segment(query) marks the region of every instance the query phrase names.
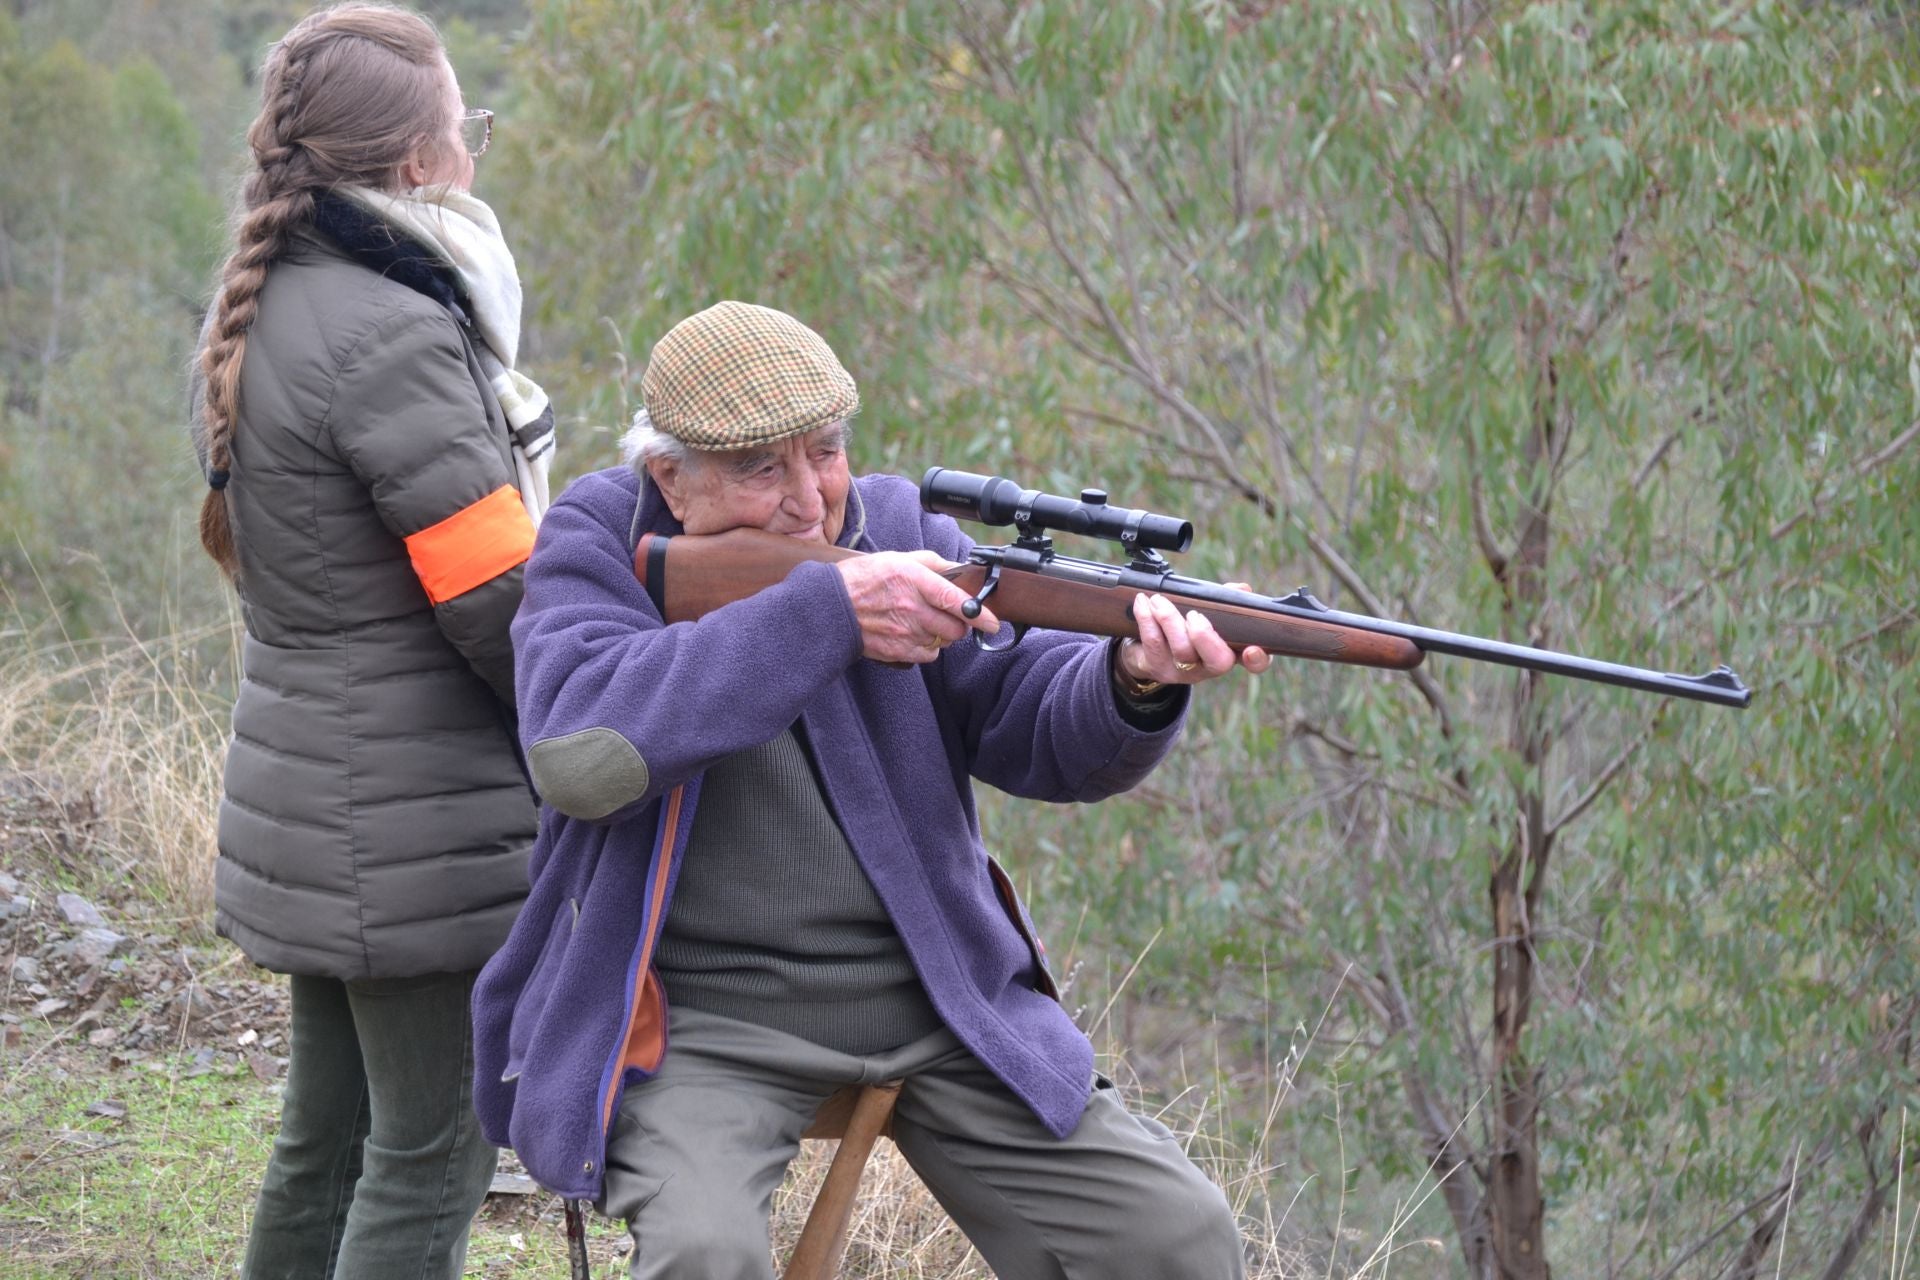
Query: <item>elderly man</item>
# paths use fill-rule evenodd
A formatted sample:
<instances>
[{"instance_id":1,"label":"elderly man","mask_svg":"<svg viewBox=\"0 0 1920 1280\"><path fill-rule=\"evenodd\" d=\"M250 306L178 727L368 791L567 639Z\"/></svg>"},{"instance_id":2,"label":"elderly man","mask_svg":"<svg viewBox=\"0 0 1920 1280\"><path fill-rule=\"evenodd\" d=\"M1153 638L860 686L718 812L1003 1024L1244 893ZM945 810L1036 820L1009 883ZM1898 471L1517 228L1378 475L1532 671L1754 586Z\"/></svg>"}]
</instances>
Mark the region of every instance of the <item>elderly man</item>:
<instances>
[{"instance_id":1,"label":"elderly man","mask_svg":"<svg viewBox=\"0 0 1920 1280\"><path fill-rule=\"evenodd\" d=\"M820 336L779 311L725 301L674 326L651 354L626 467L585 476L550 510L526 573L526 599L514 626L521 738L545 806L528 904L476 990L476 1103L489 1138L514 1146L539 1182L629 1223L635 1277L770 1278L770 1197L822 1100L848 1084L904 1079L892 1130L898 1148L999 1276L1024 1280L1242 1276L1242 1251L1228 1203L1159 1124L1128 1113L1094 1070L1090 1043L1059 1005L1024 910L981 844L969 778L1036 800L1094 801L1137 784L1173 745L1191 684L1234 669L1236 655L1206 623L1157 598L1136 601L1139 639L1122 643L1041 631L1001 654L964 644L963 593L937 574L970 545L951 519L921 512L913 484L896 476L850 477L845 446L857 388ZM748 526L872 553L798 567L781 583L692 621L666 625L634 574L633 551L644 532L706 534ZM1268 657L1249 649L1237 664L1263 671Z\"/></svg>"}]
</instances>

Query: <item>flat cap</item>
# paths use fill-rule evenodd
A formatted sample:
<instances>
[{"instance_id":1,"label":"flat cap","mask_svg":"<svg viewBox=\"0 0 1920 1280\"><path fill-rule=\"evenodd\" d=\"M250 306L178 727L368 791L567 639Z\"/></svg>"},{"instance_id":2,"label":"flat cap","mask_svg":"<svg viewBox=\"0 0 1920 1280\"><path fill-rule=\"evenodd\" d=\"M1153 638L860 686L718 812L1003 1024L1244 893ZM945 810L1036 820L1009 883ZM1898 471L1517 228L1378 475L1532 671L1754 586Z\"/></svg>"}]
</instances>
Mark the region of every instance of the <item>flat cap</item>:
<instances>
[{"instance_id":1,"label":"flat cap","mask_svg":"<svg viewBox=\"0 0 1920 1280\"><path fill-rule=\"evenodd\" d=\"M747 448L802 434L851 416L860 408L857 386L824 340L806 325L778 310L735 301L722 301L679 322L655 345L641 382L641 397L654 428L696 449L711 451Z\"/></svg>"}]
</instances>

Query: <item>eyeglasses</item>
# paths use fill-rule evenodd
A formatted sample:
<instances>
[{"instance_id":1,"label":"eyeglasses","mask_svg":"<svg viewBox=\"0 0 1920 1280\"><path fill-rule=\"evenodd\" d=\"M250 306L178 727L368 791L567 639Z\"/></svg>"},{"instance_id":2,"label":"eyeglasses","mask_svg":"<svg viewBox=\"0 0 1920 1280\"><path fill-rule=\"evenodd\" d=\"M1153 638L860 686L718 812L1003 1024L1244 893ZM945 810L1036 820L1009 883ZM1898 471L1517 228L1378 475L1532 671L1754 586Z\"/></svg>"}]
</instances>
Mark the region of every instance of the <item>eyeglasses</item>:
<instances>
[{"instance_id":1,"label":"eyeglasses","mask_svg":"<svg viewBox=\"0 0 1920 1280\"><path fill-rule=\"evenodd\" d=\"M470 156L477 158L484 154L490 144L493 128L494 112L484 109L470 109L464 113L459 122L460 135L464 146Z\"/></svg>"}]
</instances>

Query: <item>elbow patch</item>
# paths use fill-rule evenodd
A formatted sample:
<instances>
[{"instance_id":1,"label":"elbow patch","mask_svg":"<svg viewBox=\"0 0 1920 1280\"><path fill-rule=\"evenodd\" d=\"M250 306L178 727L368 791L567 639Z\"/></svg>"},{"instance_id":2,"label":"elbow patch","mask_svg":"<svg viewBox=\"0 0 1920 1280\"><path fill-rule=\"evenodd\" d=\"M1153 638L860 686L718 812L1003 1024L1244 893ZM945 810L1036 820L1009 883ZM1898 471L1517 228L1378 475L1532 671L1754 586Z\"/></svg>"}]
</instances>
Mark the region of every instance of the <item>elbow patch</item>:
<instances>
[{"instance_id":1,"label":"elbow patch","mask_svg":"<svg viewBox=\"0 0 1920 1280\"><path fill-rule=\"evenodd\" d=\"M526 753L534 784L544 801L570 817L596 821L644 795L650 778L649 768L635 746L612 728L596 727L534 743Z\"/></svg>"}]
</instances>

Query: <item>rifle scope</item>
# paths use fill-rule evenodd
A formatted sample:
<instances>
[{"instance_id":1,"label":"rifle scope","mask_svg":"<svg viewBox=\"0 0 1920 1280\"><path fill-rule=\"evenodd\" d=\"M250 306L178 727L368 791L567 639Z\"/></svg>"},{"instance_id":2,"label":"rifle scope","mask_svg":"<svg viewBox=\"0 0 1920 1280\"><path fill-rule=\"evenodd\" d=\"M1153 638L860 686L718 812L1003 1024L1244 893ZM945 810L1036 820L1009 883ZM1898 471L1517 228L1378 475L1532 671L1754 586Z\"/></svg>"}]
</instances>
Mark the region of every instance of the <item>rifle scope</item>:
<instances>
[{"instance_id":1,"label":"rifle scope","mask_svg":"<svg viewBox=\"0 0 1920 1280\"><path fill-rule=\"evenodd\" d=\"M1134 548L1183 552L1190 547L1194 529L1189 521L1145 511L1109 505L1104 490L1084 488L1078 500L1025 489L1007 479L934 467L925 472L920 488L923 509L961 519L999 526L1016 525L1024 533L1044 529L1112 539Z\"/></svg>"}]
</instances>

